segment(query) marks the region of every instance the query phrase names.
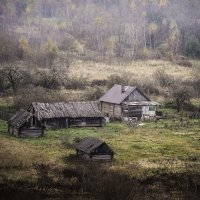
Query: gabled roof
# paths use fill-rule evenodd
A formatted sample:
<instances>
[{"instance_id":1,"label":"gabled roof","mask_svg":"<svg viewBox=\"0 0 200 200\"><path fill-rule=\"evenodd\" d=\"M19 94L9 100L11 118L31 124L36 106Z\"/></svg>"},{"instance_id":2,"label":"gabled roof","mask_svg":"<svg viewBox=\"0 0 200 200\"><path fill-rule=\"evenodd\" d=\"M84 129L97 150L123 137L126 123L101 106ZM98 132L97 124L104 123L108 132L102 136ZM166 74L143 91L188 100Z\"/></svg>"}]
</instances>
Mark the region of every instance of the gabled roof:
<instances>
[{"instance_id":1,"label":"gabled roof","mask_svg":"<svg viewBox=\"0 0 200 200\"><path fill-rule=\"evenodd\" d=\"M66 102L54 103L45 103L33 102L32 105L35 111L34 115L38 117L38 119L44 119L57 118L68 117L72 118L85 117L103 117L101 112L99 109L97 102L91 101L87 101L89 102L72 102L64 103Z\"/></svg>"},{"instance_id":2,"label":"gabled roof","mask_svg":"<svg viewBox=\"0 0 200 200\"><path fill-rule=\"evenodd\" d=\"M107 91L105 95L103 95L100 99L100 101L108 102L110 103L121 104L123 100L131 94L136 88L137 87L125 86L124 85L125 90L122 94L122 85L115 84L112 88Z\"/></svg>"},{"instance_id":3,"label":"gabled roof","mask_svg":"<svg viewBox=\"0 0 200 200\"><path fill-rule=\"evenodd\" d=\"M76 147L76 149L86 153L89 154L91 153L100 146L105 143L105 142L96 138L88 137L86 138L85 138L78 143ZM110 149L110 150L112 153L114 152Z\"/></svg>"},{"instance_id":4,"label":"gabled roof","mask_svg":"<svg viewBox=\"0 0 200 200\"><path fill-rule=\"evenodd\" d=\"M32 114L22 109L21 108L18 112L9 119L8 123L13 126L17 128L19 128L27 121L28 121L29 118L32 117Z\"/></svg>"}]
</instances>

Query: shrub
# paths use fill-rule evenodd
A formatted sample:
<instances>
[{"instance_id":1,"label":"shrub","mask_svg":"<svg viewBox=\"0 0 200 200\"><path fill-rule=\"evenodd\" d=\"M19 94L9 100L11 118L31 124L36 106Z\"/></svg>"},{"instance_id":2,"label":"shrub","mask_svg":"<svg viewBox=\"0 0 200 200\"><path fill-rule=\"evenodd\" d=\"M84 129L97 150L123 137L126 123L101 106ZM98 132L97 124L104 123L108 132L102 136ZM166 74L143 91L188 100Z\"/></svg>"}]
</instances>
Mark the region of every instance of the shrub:
<instances>
[{"instance_id":1,"label":"shrub","mask_svg":"<svg viewBox=\"0 0 200 200\"><path fill-rule=\"evenodd\" d=\"M88 100L99 100L100 97L104 94L104 90L100 87L96 86L97 87L93 87L89 88L85 94L85 98L83 99Z\"/></svg>"},{"instance_id":2,"label":"shrub","mask_svg":"<svg viewBox=\"0 0 200 200\"><path fill-rule=\"evenodd\" d=\"M162 87L167 87L171 85L174 81L174 78L168 74L166 73L164 69L159 69L155 71L153 75L154 78L157 83L158 81L158 84Z\"/></svg>"},{"instance_id":3,"label":"shrub","mask_svg":"<svg viewBox=\"0 0 200 200\"><path fill-rule=\"evenodd\" d=\"M64 96L60 93L56 91L48 90L45 89L41 87L34 87L32 86L27 88L18 90L18 91L15 97L14 98L14 104L16 108L23 108L25 109L29 107L32 102L42 102L47 103L63 101L67 101L66 97Z\"/></svg>"},{"instance_id":4,"label":"shrub","mask_svg":"<svg viewBox=\"0 0 200 200\"><path fill-rule=\"evenodd\" d=\"M32 78L30 72L25 70L22 68L16 65L4 65L3 69L4 79L4 84L5 84L7 89L12 89L12 90L14 94L18 91L17 90L28 85L32 83Z\"/></svg>"},{"instance_id":5,"label":"shrub","mask_svg":"<svg viewBox=\"0 0 200 200\"><path fill-rule=\"evenodd\" d=\"M185 103L186 104L190 104L190 100L193 96L193 92L194 92L192 87L183 84L183 81L179 80L178 80L171 86L170 91L170 95L171 97L174 101L176 105L177 111L178 112L182 110Z\"/></svg>"},{"instance_id":6,"label":"shrub","mask_svg":"<svg viewBox=\"0 0 200 200\"><path fill-rule=\"evenodd\" d=\"M62 76L60 72L55 70L51 70L48 72L42 71L44 72L39 72L39 76L38 85L48 89L60 89L60 88L63 84L63 80Z\"/></svg>"},{"instance_id":7,"label":"shrub","mask_svg":"<svg viewBox=\"0 0 200 200\"><path fill-rule=\"evenodd\" d=\"M93 86L91 87L96 86L105 86L107 84L107 80L103 79L102 80L94 79L93 81L92 79L90 86Z\"/></svg>"},{"instance_id":8,"label":"shrub","mask_svg":"<svg viewBox=\"0 0 200 200\"><path fill-rule=\"evenodd\" d=\"M130 73L124 73L121 75L114 74L109 76L107 80L107 87L110 88L115 84L127 85L134 80L134 75Z\"/></svg>"},{"instance_id":9,"label":"shrub","mask_svg":"<svg viewBox=\"0 0 200 200\"><path fill-rule=\"evenodd\" d=\"M194 58L200 58L200 44L199 39L193 36L191 37L190 37L186 43L186 55L191 57Z\"/></svg>"},{"instance_id":10,"label":"shrub","mask_svg":"<svg viewBox=\"0 0 200 200\"><path fill-rule=\"evenodd\" d=\"M65 81L65 88L68 89L85 89L89 84L88 79L82 76L78 77L74 76L75 77L68 77Z\"/></svg>"}]
</instances>

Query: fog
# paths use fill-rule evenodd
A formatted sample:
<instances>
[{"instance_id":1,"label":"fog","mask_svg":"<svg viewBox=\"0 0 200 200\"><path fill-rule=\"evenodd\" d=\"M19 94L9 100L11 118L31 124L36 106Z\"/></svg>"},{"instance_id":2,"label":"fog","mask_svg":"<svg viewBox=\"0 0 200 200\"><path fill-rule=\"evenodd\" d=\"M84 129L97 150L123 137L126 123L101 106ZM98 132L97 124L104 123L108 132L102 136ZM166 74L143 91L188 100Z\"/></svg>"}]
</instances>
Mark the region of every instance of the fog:
<instances>
[{"instance_id":1,"label":"fog","mask_svg":"<svg viewBox=\"0 0 200 200\"><path fill-rule=\"evenodd\" d=\"M156 58L163 57L172 57L178 55L191 55L187 51L187 44L189 40L194 40L198 43L200 39L200 1L196 0L141 0L61 0L57 1L53 0L0 0L0 6L1 46L4 45L5 37L12 41L14 37L17 42L25 40L32 50L39 48L48 41L49 41L61 50L70 53L75 53L80 56L86 56L91 57L91 55L103 58L117 58L129 60L140 58L150 57L156 54Z\"/></svg>"}]
</instances>

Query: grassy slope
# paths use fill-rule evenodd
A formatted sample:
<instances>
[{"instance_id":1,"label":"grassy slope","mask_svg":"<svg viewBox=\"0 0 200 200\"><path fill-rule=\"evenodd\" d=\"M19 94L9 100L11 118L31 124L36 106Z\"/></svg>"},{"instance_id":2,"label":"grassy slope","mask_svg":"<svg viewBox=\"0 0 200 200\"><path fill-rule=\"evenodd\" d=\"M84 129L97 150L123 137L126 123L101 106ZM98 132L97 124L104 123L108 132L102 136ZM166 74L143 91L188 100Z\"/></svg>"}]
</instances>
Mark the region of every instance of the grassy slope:
<instances>
[{"instance_id":1,"label":"grassy slope","mask_svg":"<svg viewBox=\"0 0 200 200\"><path fill-rule=\"evenodd\" d=\"M75 138L82 138L86 136L91 136L100 138L106 141L114 150L116 154L114 162L110 165L110 169L124 171L138 176L140 172L132 170L132 166L135 165L139 167L143 172L147 169L162 169L172 172L183 171L188 170L188 166L192 166L191 170L195 171L198 170L200 159L200 120L191 120L189 127L182 127L169 120L157 123L151 122L145 123L145 125L130 129L127 125L119 123L111 123L103 128L82 128L66 129L51 131L53 130L46 131L44 137L32 139L29 138L25 139L12 137L6 133L6 123L0 120L0 154L1 166L0 175L2 174L14 179L20 177L16 177L15 169L22 172L32 171L31 176L34 174L32 170L33 164L38 162L51 163L52 166L56 167L69 165L67 159L74 155L76 150L68 145L66 147L64 144L68 144ZM13 173L9 172L12 168Z\"/></svg>"},{"instance_id":2,"label":"grassy slope","mask_svg":"<svg viewBox=\"0 0 200 200\"><path fill-rule=\"evenodd\" d=\"M116 74L131 73L135 75L135 77L140 78L143 80L148 77L152 78L151 77L154 72L159 69L165 69L167 73L176 77L181 77L185 79L190 79L193 73L193 68L179 66L168 61L158 60L149 60L145 61L143 60L139 61L135 61L127 64L126 65L114 64L111 65L102 63L89 62L83 61L79 61L75 62L73 66L70 68L70 72L75 75L82 75L90 78L91 79L106 79L109 75L114 74ZM200 63L194 61L193 62L193 63L196 67Z\"/></svg>"}]
</instances>

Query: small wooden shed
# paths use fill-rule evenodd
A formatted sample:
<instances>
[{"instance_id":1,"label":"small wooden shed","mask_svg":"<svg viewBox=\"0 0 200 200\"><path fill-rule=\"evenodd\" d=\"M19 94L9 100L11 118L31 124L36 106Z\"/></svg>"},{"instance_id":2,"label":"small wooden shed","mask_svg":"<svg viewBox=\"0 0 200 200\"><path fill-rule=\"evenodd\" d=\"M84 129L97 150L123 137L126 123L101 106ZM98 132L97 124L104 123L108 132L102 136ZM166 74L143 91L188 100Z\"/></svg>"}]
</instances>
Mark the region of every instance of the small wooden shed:
<instances>
[{"instance_id":1,"label":"small wooden shed","mask_svg":"<svg viewBox=\"0 0 200 200\"><path fill-rule=\"evenodd\" d=\"M28 110L44 123L46 128L58 128L79 127L101 127L105 125L105 119L102 114L98 106L97 102L93 101L89 101L87 102L71 102L45 103L33 102L29 108Z\"/></svg>"},{"instance_id":2,"label":"small wooden shed","mask_svg":"<svg viewBox=\"0 0 200 200\"><path fill-rule=\"evenodd\" d=\"M96 138L88 137L86 138L85 138L78 143L76 147L77 156L80 156L87 160L112 160L112 159L114 155L114 151L103 141Z\"/></svg>"},{"instance_id":3,"label":"small wooden shed","mask_svg":"<svg viewBox=\"0 0 200 200\"><path fill-rule=\"evenodd\" d=\"M8 124L8 132L18 137L38 137L44 134L44 128L43 124L39 121L37 117L26 111L22 109L21 109L14 115L9 119ZM34 126L33 124L34 121Z\"/></svg>"}]
</instances>

